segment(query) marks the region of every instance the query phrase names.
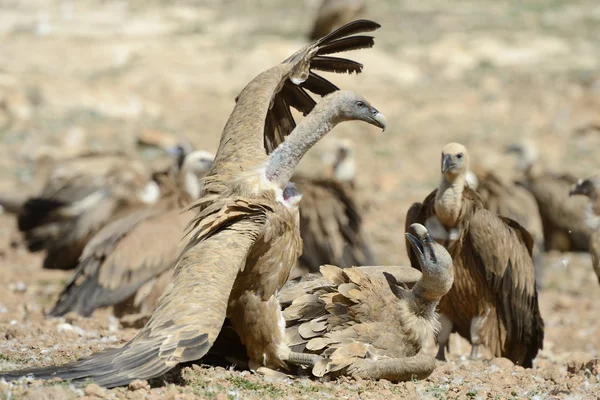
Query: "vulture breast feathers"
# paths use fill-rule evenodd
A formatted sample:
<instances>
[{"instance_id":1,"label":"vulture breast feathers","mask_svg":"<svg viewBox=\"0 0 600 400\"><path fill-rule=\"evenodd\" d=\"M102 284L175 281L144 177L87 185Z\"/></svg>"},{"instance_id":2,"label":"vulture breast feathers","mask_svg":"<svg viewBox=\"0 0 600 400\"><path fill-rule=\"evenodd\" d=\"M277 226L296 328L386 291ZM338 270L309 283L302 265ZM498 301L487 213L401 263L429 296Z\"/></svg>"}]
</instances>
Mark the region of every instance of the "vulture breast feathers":
<instances>
[{"instance_id":1,"label":"vulture breast feathers","mask_svg":"<svg viewBox=\"0 0 600 400\"><path fill-rule=\"evenodd\" d=\"M531 235L516 222L506 217L496 215L485 209L479 195L466 184L465 174L468 169L468 154L464 146L452 142L444 148L442 166L442 180L438 189L434 190L423 202L413 204L407 213L406 228L414 223L420 223L428 227L434 238L445 245L453 259L455 271L455 280L452 289L439 303L439 311L449 318L458 333L476 345L485 344L495 356L505 357L524 367L530 367L538 351L543 345L544 325L539 311L533 264L531 259L533 242ZM419 268L414 251L407 247L412 266ZM440 342L440 349L446 344Z\"/></svg>"},{"instance_id":2,"label":"vulture breast feathers","mask_svg":"<svg viewBox=\"0 0 600 400\"><path fill-rule=\"evenodd\" d=\"M298 223L298 204L301 196L289 181L300 158L318 139L339 122L356 118L385 129L385 118L363 98L353 92L339 91L332 83L316 74L314 70L337 72L361 72L362 65L351 60L327 56L333 53L371 47L374 38L355 34L378 29L379 25L371 21L359 20L346 25L297 52L280 64L260 74L243 89L225 126L214 162L204 182L204 196L190 206L197 214L190 224L188 242L177 263L173 279L147 323L133 339L120 349L111 349L66 366L6 373L2 377L9 378L31 373L38 378L60 377L77 381L88 379L108 387L123 385L136 379L147 379L161 375L179 363L201 359L213 345L227 315L247 349L250 360L259 365L274 367L282 366L289 350L283 344L280 308L274 294L285 282L301 251ZM306 115L296 129L290 106ZM307 94L307 90L326 97L318 104ZM318 107L319 113L310 112Z\"/></svg>"}]
</instances>

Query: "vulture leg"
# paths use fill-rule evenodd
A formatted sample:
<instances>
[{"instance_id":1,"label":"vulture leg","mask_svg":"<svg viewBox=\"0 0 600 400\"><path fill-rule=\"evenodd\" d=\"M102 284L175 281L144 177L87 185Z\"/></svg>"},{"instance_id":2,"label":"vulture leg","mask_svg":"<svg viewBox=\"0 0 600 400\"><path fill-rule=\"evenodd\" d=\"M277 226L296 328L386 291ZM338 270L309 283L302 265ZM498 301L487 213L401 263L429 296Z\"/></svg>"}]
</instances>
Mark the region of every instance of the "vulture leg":
<instances>
[{"instance_id":1,"label":"vulture leg","mask_svg":"<svg viewBox=\"0 0 600 400\"><path fill-rule=\"evenodd\" d=\"M393 382L408 381L414 378L421 379L427 378L435 370L435 359L429 356L420 354L412 357L371 360L361 360L354 363L349 367L347 373L351 376L374 380L381 379L385 379Z\"/></svg>"},{"instance_id":2,"label":"vulture leg","mask_svg":"<svg viewBox=\"0 0 600 400\"><path fill-rule=\"evenodd\" d=\"M451 320L443 314L440 314L439 319L441 326L440 332L438 333L437 338L439 346L438 351L435 358L442 361L446 361L445 354L445 350L448 346L450 334L452 333L453 324Z\"/></svg>"},{"instance_id":3,"label":"vulture leg","mask_svg":"<svg viewBox=\"0 0 600 400\"><path fill-rule=\"evenodd\" d=\"M271 368L286 367L286 361L291 364L312 366L322 358L312 354L295 353L291 351L283 341L286 324L278 301L275 296L271 296L268 300L264 301L254 293L248 291L230 304L229 312L233 328L237 331L243 343L246 347L252 365L259 365Z\"/></svg>"},{"instance_id":4,"label":"vulture leg","mask_svg":"<svg viewBox=\"0 0 600 400\"><path fill-rule=\"evenodd\" d=\"M471 360L478 360L480 356L479 353L479 346L484 342L483 336L483 332L487 318L490 312L490 308L487 308L485 314L477 317L474 317L471 321L470 334L472 347L470 357Z\"/></svg>"}]
</instances>

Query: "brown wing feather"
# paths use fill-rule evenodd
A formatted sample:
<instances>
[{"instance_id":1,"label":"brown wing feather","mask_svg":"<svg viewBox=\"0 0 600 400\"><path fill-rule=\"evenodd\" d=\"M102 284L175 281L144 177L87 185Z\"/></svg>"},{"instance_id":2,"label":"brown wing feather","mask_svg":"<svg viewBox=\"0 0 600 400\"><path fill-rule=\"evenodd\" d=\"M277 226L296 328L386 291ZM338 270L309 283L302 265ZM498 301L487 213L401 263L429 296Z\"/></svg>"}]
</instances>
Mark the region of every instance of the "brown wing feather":
<instances>
[{"instance_id":1,"label":"brown wing feather","mask_svg":"<svg viewBox=\"0 0 600 400\"><path fill-rule=\"evenodd\" d=\"M517 223L507 218L499 218L484 209L476 211L470 221L469 237L472 243L476 261L484 274L489 288L495 296L498 316L502 319L507 330L505 343L503 345L503 353L509 358L526 367L531 367L538 350L543 348L544 324L539 310L533 263L531 257L533 242L531 235Z\"/></svg>"},{"instance_id":2,"label":"brown wing feather","mask_svg":"<svg viewBox=\"0 0 600 400\"><path fill-rule=\"evenodd\" d=\"M362 219L358 205L355 201L351 189L335 181L326 179L313 179L296 175L293 180L303 195L300 205L300 224L303 243L303 251L300 262L312 272L318 272L320 266L326 264L333 264L343 268L352 266L369 265L376 264L362 225Z\"/></svg>"}]
</instances>

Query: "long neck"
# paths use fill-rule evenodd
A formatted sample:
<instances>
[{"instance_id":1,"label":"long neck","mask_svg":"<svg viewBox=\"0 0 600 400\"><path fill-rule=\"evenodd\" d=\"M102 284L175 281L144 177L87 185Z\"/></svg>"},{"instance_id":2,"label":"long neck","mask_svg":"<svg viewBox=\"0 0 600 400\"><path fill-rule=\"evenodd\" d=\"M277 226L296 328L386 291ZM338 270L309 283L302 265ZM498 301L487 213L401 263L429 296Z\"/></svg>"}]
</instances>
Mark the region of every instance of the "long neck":
<instances>
[{"instance_id":1,"label":"long neck","mask_svg":"<svg viewBox=\"0 0 600 400\"><path fill-rule=\"evenodd\" d=\"M284 188L289 181L293 174L295 169L302 158L311 147L331 130L339 121L327 107L320 107L317 105L307 117L299 123L284 142L276 148L270 156L266 170L266 178L270 181L276 183L279 187Z\"/></svg>"},{"instance_id":2,"label":"long neck","mask_svg":"<svg viewBox=\"0 0 600 400\"><path fill-rule=\"evenodd\" d=\"M462 205L462 196L466 182L464 174L460 174L451 179L443 175L436 195L435 204L434 204L437 217L447 227L453 227L458 219Z\"/></svg>"},{"instance_id":3,"label":"long neck","mask_svg":"<svg viewBox=\"0 0 600 400\"><path fill-rule=\"evenodd\" d=\"M421 280L413 286L412 291L415 297L419 300L419 304L421 312L425 313L429 311L433 312L437 306L441 297L442 296L438 296L427 289L426 284L425 286Z\"/></svg>"},{"instance_id":4,"label":"long neck","mask_svg":"<svg viewBox=\"0 0 600 400\"><path fill-rule=\"evenodd\" d=\"M344 182L353 183L356 175L355 170L355 161L353 157L348 156L343 158L343 159L335 165L334 170L334 176L336 180L340 182Z\"/></svg>"}]
</instances>

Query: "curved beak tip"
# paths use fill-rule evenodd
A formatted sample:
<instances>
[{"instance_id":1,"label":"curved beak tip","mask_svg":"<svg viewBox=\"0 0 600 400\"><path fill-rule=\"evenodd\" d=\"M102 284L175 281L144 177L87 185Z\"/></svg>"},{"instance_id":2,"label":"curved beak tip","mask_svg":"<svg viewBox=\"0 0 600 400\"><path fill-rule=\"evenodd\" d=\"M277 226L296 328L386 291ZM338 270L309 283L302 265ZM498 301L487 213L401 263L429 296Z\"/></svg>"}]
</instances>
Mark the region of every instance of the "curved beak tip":
<instances>
[{"instance_id":1,"label":"curved beak tip","mask_svg":"<svg viewBox=\"0 0 600 400\"><path fill-rule=\"evenodd\" d=\"M373 118L375 122L378 127L382 128L382 132L384 132L386 130L387 124L387 120L385 116L382 113L378 112L373 116Z\"/></svg>"}]
</instances>

